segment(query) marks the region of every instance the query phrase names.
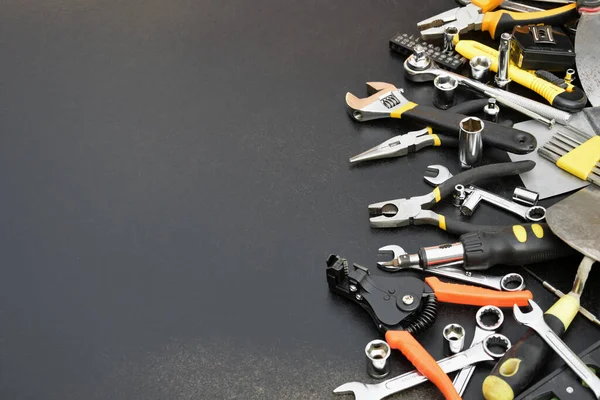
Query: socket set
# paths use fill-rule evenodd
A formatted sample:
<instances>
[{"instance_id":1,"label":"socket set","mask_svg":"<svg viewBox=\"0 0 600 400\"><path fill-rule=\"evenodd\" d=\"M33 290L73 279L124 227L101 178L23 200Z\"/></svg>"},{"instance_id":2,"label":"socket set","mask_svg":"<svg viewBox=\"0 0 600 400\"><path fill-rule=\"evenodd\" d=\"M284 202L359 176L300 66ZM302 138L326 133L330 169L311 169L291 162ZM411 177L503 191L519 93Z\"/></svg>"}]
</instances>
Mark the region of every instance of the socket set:
<instances>
[{"instance_id":1,"label":"socket set","mask_svg":"<svg viewBox=\"0 0 600 400\"><path fill-rule=\"evenodd\" d=\"M464 66L468 59L453 51L445 51L441 48L433 45L422 40L418 36L410 35L406 33L399 33L389 40L389 46L392 51L405 55L412 55L415 46L419 45L423 46L426 50L427 55L430 57L442 68L456 72Z\"/></svg>"}]
</instances>

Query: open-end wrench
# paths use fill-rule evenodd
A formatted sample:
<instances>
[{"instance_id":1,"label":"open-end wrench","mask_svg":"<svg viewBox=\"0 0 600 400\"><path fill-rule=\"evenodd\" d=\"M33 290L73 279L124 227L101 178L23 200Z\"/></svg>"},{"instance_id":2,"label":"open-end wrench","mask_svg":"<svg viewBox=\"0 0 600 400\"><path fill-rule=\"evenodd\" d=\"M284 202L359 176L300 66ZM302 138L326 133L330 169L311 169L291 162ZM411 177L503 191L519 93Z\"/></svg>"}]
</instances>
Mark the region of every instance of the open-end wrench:
<instances>
[{"instance_id":1,"label":"open-end wrench","mask_svg":"<svg viewBox=\"0 0 600 400\"><path fill-rule=\"evenodd\" d=\"M476 314L476 326L475 331L471 345L471 348L476 346L484 340L488 336L495 333L496 330L500 328L504 320L504 315L500 308L493 306L484 306L479 309ZM477 365L471 365L460 370L454 378L453 383L460 396L463 395ZM490 325L486 324L482 317L488 314L494 314L498 319Z\"/></svg>"},{"instance_id":2,"label":"open-end wrench","mask_svg":"<svg viewBox=\"0 0 600 400\"><path fill-rule=\"evenodd\" d=\"M375 400L382 399L427 381L427 378L417 371L411 371L377 384L366 384L359 382L350 382L337 387L333 392L337 394L354 394L356 400ZM511 345L509 339L502 335L498 334L491 334L478 344L469 349L451 356L439 361L438 364L442 369L446 373L454 372L470 365L485 361L492 361L502 357L505 352ZM489 348L492 346L501 346L506 349L499 353Z\"/></svg>"},{"instance_id":3,"label":"open-end wrench","mask_svg":"<svg viewBox=\"0 0 600 400\"><path fill-rule=\"evenodd\" d=\"M514 317L517 322L536 331L540 336L563 360L587 385L594 393L596 398L600 399L600 380L588 367L560 338L547 324L543 319L544 314L540 307L532 300L528 300L532 311L524 314L516 304L513 308Z\"/></svg>"}]
</instances>

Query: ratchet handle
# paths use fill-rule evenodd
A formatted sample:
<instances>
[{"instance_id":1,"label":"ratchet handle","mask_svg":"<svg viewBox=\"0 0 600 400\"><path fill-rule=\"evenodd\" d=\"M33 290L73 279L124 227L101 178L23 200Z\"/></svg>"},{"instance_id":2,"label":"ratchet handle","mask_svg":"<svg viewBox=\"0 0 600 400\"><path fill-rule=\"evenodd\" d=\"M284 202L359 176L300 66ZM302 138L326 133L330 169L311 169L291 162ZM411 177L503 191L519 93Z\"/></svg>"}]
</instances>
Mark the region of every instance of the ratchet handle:
<instances>
[{"instance_id":1,"label":"ratchet handle","mask_svg":"<svg viewBox=\"0 0 600 400\"><path fill-rule=\"evenodd\" d=\"M486 121L482 137L484 145L497 148L515 154L525 154L529 153L535 149L537 145L535 137L529 133L517 129ZM459 132L459 123L468 116L462 114L439 110L434 107L419 105L411 109L403 112L401 116L431 127L437 131L441 131L458 136Z\"/></svg>"},{"instance_id":2,"label":"ratchet handle","mask_svg":"<svg viewBox=\"0 0 600 400\"><path fill-rule=\"evenodd\" d=\"M549 347L541 337L532 329L528 329L518 342L512 346L498 362L490 374L483 382L482 391L486 399L501 400L511 400L522 392L533 380L542 367L548 353ZM563 336L570 323L577 313L579 308L579 301L572 296L566 295L557 301L544 315L544 321L559 337Z\"/></svg>"},{"instance_id":3,"label":"ratchet handle","mask_svg":"<svg viewBox=\"0 0 600 400\"><path fill-rule=\"evenodd\" d=\"M454 189L457 184L467 185L487 179L515 175L532 170L536 164L533 160L524 160L523 161L500 163L491 164L475 168L465 171L453 176L438 186L434 191L436 195L436 202L451 195Z\"/></svg>"},{"instance_id":4,"label":"ratchet handle","mask_svg":"<svg viewBox=\"0 0 600 400\"><path fill-rule=\"evenodd\" d=\"M415 366L417 370L431 381L442 393L447 400L461 400L460 396L456 390L447 374L442 369L436 361L418 341L407 331L387 331L385 335L386 340L391 348L400 350L405 357Z\"/></svg>"},{"instance_id":5,"label":"ratchet handle","mask_svg":"<svg viewBox=\"0 0 600 400\"><path fill-rule=\"evenodd\" d=\"M483 18L481 30L488 31L494 40L502 33L512 31L515 25L535 25L539 24L554 25L561 25L570 20L577 18L578 14L575 2L564 6L549 10L525 13L505 11L486 12Z\"/></svg>"},{"instance_id":6,"label":"ratchet handle","mask_svg":"<svg viewBox=\"0 0 600 400\"><path fill-rule=\"evenodd\" d=\"M534 297L529 290L519 291L507 292L488 289L467 285L449 283L443 282L434 277L428 277L424 280L432 289L439 301L447 303L480 306L492 305L502 308L509 308L516 304L520 306L528 305L528 301Z\"/></svg>"},{"instance_id":7,"label":"ratchet handle","mask_svg":"<svg viewBox=\"0 0 600 400\"><path fill-rule=\"evenodd\" d=\"M468 233L461 236L459 240L463 246L464 252L464 261L463 268L467 270L484 270L498 264L511 265L524 265L552 260L569 255L575 254L575 250L569 246L552 233L547 224L542 223L509 226L495 232L484 231Z\"/></svg>"}]
</instances>

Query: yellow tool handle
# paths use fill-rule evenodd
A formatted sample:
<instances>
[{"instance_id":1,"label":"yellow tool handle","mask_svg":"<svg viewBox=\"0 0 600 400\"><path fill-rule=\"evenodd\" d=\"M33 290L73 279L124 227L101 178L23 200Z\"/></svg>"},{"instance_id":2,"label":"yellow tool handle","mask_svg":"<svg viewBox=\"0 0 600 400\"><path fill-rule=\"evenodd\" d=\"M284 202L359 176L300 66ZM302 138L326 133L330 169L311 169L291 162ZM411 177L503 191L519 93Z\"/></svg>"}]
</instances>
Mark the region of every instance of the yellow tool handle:
<instances>
[{"instance_id":1,"label":"yellow tool handle","mask_svg":"<svg viewBox=\"0 0 600 400\"><path fill-rule=\"evenodd\" d=\"M587 101L585 94L578 88L570 87L566 90L542 78L538 77L531 71L521 69L511 62L508 71L509 78L513 81L534 91L546 99L552 105L565 111L574 112L584 108ZM467 59L472 59L477 56L487 56L491 61L491 70L497 73L498 67L498 51L474 40L457 40L455 50Z\"/></svg>"},{"instance_id":2,"label":"yellow tool handle","mask_svg":"<svg viewBox=\"0 0 600 400\"><path fill-rule=\"evenodd\" d=\"M505 0L475 0L471 2L471 3L481 8L483 14L484 13L495 9Z\"/></svg>"},{"instance_id":3,"label":"yellow tool handle","mask_svg":"<svg viewBox=\"0 0 600 400\"><path fill-rule=\"evenodd\" d=\"M581 179L586 180L592 170L600 160L600 136L594 136L594 137L585 142L561 157L555 164L564 170Z\"/></svg>"},{"instance_id":4,"label":"yellow tool handle","mask_svg":"<svg viewBox=\"0 0 600 400\"><path fill-rule=\"evenodd\" d=\"M532 381L542 367L549 349L549 347L542 338L529 328L522 338L505 353L501 360L497 363L492 372L484 381L482 388L483 394L486 400L511 400L525 389ZM557 335L563 335L578 312L580 303L578 298L570 293L558 300L544 315L544 320Z\"/></svg>"},{"instance_id":5,"label":"yellow tool handle","mask_svg":"<svg viewBox=\"0 0 600 400\"><path fill-rule=\"evenodd\" d=\"M513 27L517 25L545 24L550 25L560 25L577 16L576 4L572 3L564 6L549 10L525 13L513 12L503 10L492 12L485 12L482 23L481 31L489 31L492 38L497 38L501 33L512 31Z\"/></svg>"}]
</instances>

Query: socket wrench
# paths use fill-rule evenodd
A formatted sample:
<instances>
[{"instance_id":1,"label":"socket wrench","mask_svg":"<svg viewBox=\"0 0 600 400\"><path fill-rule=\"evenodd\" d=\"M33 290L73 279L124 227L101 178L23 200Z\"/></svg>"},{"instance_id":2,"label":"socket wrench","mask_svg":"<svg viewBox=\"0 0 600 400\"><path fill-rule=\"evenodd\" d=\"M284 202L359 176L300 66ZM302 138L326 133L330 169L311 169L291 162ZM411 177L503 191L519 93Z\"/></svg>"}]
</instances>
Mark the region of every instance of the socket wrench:
<instances>
[{"instance_id":1,"label":"socket wrench","mask_svg":"<svg viewBox=\"0 0 600 400\"><path fill-rule=\"evenodd\" d=\"M493 306L484 306L479 309L476 314L476 326L474 335L471 344L471 348L481 342L488 336L495 333L500 328L504 321L504 315L500 308ZM454 386L461 397L463 395L477 365L471 365L460 370L455 377L453 381ZM492 313L497 318L494 323L489 324L484 321L484 317Z\"/></svg>"},{"instance_id":2,"label":"socket wrench","mask_svg":"<svg viewBox=\"0 0 600 400\"><path fill-rule=\"evenodd\" d=\"M375 400L382 399L427 381L427 378L415 370L398 376L376 384L367 384L359 382L352 382L346 383L333 390L334 394L354 394L356 400ZM499 334L491 334L482 341L469 349L438 361L439 365L445 373L453 372L474 364L485 361L493 361L502 357L506 351L510 348L511 344L508 338ZM494 347L502 347L502 352L494 351Z\"/></svg>"},{"instance_id":3,"label":"socket wrench","mask_svg":"<svg viewBox=\"0 0 600 400\"><path fill-rule=\"evenodd\" d=\"M513 307L514 319L521 324L530 328L537 332L540 336L587 385L594 393L596 398L600 398L600 379L588 367L560 338L547 324L543 319L544 314L540 307L532 300L528 300L532 311L524 314L516 304Z\"/></svg>"},{"instance_id":4,"label":"socket wrench","mask_svg":"<svg viewBox=\"0 0 600 400\"><path fill-rule=\"evenodd\" d=\"M471 215L479 201L485 201L493 205L513 213L523 218L528 221L538 222L546 218L546 209L541 206L532 206L530 207L519 204L492 193L486 191L480 188L472 185L464 189L468 195L459 210L465 215ZM469 196L475 196L479 200L475 202L469 200ZM464 205L468 203L468 207Z\"/></svg>"}]
</instances>

